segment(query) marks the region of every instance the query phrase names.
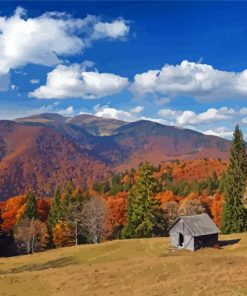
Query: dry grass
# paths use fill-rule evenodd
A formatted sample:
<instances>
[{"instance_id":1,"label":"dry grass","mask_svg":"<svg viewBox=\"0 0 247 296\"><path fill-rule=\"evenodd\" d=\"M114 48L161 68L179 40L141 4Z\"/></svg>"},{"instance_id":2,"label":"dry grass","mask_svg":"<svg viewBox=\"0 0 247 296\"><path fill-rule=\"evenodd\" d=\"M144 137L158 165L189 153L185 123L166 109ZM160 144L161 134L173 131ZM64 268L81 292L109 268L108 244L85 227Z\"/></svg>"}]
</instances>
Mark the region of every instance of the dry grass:
<instances>
[{"instance_id":1,"label":"dry grass","mask_svg":"<svg viewBox=\"0 0 247 296\"><path fill-rule=\"evenodd\" d=\"M114 295L133 296L194 295L239 295L247 295L247 234L226 236L220 239L242 239L237 244L229 245L221 249L206 249L194 252L170 249L168 238L159 238L109 242L98 245L89 245L53 250L38 254L4 259L0 258L0 296L44 296L48 295L67 296L99 296Z\"/></svg>"}]
</instances>

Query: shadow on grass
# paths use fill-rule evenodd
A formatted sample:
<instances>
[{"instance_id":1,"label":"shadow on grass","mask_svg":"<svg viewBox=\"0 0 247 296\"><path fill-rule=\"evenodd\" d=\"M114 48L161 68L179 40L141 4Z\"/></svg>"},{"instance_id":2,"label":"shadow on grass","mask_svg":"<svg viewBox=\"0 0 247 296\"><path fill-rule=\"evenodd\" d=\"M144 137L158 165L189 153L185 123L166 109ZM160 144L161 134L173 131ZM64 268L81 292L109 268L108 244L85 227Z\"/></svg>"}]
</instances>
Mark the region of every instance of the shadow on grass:
<instances>
[{"instance_id":1,"label":"shadow on grass","mask_svg":"<svg viewBox=\"0 0 247 296\"><path fill-rule=\"evenodd\" d=\"M238 244L236 243L240 242L241 239L234 239L230 240L222 240L218 241L219 246L220 248L231 245Z\"/></svg>"},{"instance_id":2,"label":"shadow on grass","mask_svg":"<svg viewBox=\"0 0 247 296\"><path fill-rule=\"evenodd\" d=\"M32 271L38 271L47 269L52 268L56 268L65 267L65 266L78 264L79 262L78 260L72 257L67 257L65 258L61 258L56 260L52 260L45 263L38 264L34 264L22 265L22 266L10 269L7 271L1 271L0 269L0 275L15 273L27 272L27 271L31 272Z\"/></svg>"}]
</instances>

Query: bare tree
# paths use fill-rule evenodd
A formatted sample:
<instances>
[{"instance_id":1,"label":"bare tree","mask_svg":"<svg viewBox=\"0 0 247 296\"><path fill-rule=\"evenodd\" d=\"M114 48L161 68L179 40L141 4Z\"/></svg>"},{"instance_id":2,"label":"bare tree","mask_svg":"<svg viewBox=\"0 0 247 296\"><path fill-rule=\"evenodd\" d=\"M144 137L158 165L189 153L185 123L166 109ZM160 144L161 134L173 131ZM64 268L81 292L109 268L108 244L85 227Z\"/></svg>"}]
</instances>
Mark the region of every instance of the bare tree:
<instances>
[{"instance_id":1,"label":"bare tree","mask_svg":"<svg viewBox=\"0 0 247 296\"><path fill-rule=\"evenodd\" d=\"M15 231L14 236L17 246L20 250L20 251L25 253L28 254L32 254L36 251L44 249L47 246L48 242L48 233L46 224L38 220L32 219L30 220L26 218L19 222Z\"/></svg>"},{"instance_id":2,"label":"bare tree","mask_svg":"<svg viewBox=\"0 0 247 296\"><path fill-rule=\"evenodd\" d=\"M165 218L167 222L167 226L170 227L175 221L178 216L178 205L175 201L171 201L166 203L165 203L163 207Z\"/></svg>"},{"instance_id":3,"label":"bare tree","mask_svg":"<svg viewBox=\"0 0 247 296\"><path fill-rule=\"evenodd\" d=\"M75 244L76 245L78 245L78 237L81 233L82 234L81 220L83 216L83 214L84 206L81 205L75 202L69 205L68 211L66 219L67 224L69 225L72 232Z\"/></svg>"},{"instance_id":4,"label":"bare tree","mask_svg":"<svg viewBox=\"0 0 247 296\"><path fill-rule=\"evenodd\" d=\"M189 200L185 201L185 202L179 209L179 215L186 215L190 216L204 213L207 211L200 200L193 199L195 200Z\"/></svg>"},{"instance_id":5,"label":"bare tree","mask_svg":"<svg viewBox=\"0 0 247 296\"><path fill-rule=\"evenodd\" d=\"M104 200L100 197L92 197L85 205L81 214L80 221L80 226L82 230L86 231L89 237L89 240L96 244L101 242L103 236L105 220L106 220L107 208Z\"/></svg>"}]
</instances>

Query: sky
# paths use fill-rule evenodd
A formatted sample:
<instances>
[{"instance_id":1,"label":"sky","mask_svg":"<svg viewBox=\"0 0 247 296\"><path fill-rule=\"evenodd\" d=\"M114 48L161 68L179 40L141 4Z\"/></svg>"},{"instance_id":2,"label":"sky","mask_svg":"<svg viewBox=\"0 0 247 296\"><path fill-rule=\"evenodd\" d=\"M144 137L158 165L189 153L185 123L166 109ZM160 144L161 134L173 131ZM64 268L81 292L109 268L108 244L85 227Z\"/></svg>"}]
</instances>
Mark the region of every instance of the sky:
<instances>
[{"instance_id":1,"label":"sky","mask_svg":"<svg viewBox=\"0 0 247 296\"><path fill-rule=\"evenodd\" d=\"M231 138L235 124L238 123L247 138L247 2L140 2L80 2L58 2L20 2L7 1L1 2L0 13L0 119L12 119L46 112L59 113L65 116L73 116L85 113L128 121L147 119L170 125L192 129L208 134Z\"/></svg>"}]
</instances>

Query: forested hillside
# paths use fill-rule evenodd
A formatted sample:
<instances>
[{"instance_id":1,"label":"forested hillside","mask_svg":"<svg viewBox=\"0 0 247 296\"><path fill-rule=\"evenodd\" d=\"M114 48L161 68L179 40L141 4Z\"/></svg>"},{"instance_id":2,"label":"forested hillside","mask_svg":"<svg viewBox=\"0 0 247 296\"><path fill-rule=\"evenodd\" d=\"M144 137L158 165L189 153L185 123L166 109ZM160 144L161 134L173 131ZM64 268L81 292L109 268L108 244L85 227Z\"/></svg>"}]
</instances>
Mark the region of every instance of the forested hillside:
<instances>
[{"instance_id":1,"label":"forested hillside","mask_svg":"<svg viewBox=\"0 0 247 296\"><path fill-rule=\"evenodd\" d=\"M148 121L139 121L131 123L87 115L81 115L71 118L67 118L57 114L41 114L13 121L0 121L0 201L18 194L26 194L31 189L39 196L52 196L55 184L61 189L68 180L72 180L76 186L90 186L97 181L103 180L106 176L110 176L114 173L123 172L127 169L136 168L142 161L148 161L152 164L157 166L163 162L173 162L177 160L198 160L198 168L202 158L215 159L221 158L223 160L227 159L229 148L229 141L217 137L204 135L195 131L168 126ZM211 167L208 173L195 168L198 173L197 178L211 173ZM182 172L180 173L189 177L193 170L188 169L186 174ZM208 165L214 167L214 163Z\"/></svg>"}]
</instances>

